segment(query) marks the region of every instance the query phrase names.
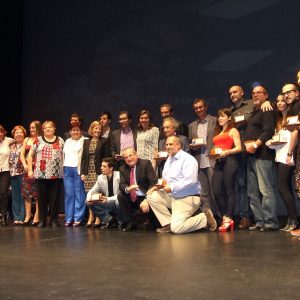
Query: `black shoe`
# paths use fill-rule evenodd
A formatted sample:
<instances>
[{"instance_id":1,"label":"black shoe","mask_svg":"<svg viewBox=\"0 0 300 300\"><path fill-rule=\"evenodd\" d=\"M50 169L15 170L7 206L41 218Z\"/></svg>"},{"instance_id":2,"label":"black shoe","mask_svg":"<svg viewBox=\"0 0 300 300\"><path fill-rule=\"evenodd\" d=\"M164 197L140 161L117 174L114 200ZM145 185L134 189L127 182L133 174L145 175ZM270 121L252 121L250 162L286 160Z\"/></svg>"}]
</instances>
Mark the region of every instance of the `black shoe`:
<instances>
[{"instance_id":1,"label":"black shoe","mask_svg":"<svg viewBox=\"0 0 300 300\"><path fill-rule=\"evenodd\" d=\"M118 229L121 230L122 230L126 228L126 224L124 223L122 223L118 225Z\"/></svg>"},{"instance_id":2,"label":"black shoe","mask_svg":"<svg viewBox=\"0 0 300 300\"><path fill-rule=\"evenodd\" d=\"M32 222L31 225L35 227L38 226L39 222Z\"/></svg>"},{"instance_id":3,"label":"black shoe","mask_svg":"<svg viewBox=\"0 0 300 300\"><path fill-rule=\"evenodd\" d=\"M95 224L94 222L94 228L101 228L102 226L102 224L101 223Z\"/></svg>"},{"instance_id":4,"label":"black shoe","mask_svg":"<svg viewBox=\"0 0 300 300\"><path fill-rule=\"evenodd\" d=\"M1 223L2 226L8 226L7 217L7 212L5 211L1 211L2 216Z\"/></svg>"},{"instance_id":5,"label":"black shoe","mask_svg":"<svg viewBox=\"0 0 300 300\"><path fill-rule=\"evenodd\" d=\"M110 229L114 229L118 227L118 222L115 218L111 218L102 228L104 229L105 228Z\"/></svg>"},{"instance_id":6,"label":"black shoe","mask_svg":"<svg viewBox=\"0 0 300 300\"><path fill-rule=\"evenodd\" d=\"M128 223L127 223L126 227L122 230L127 232L128 231L133 231L137 229L138 227L136 223L130 222Z\"/></svg>"},{"instance_id":7,"label":"black shoe","mask_svg":"<svg viewBox=\"0 0 300 300\"><path fill-rule=\"evenodd\" d=\"M38 223L37 227L40 228L45 227L46 226L45 222L42 222L42 221Z\"/></svg>"},{"instance_id":8,"label":"black shoe","mask_svg":"<svg viewBox=\"0 0 300 300\"><path fill-rule=\"evenodd\" d=\"M260 225L253 225L255 226L250 226L249 229L251 231L264 231L262 229L264 228Z\"/></svg>"},{"instance_id":9,"label":"black shoe","mask_svg":"<svg viewBox=\"0 0 300 300\"><path fill-rule=\"evenodd\" d=\"M278 231L278 228L270 227L264 227L259 230L262 232L277 231Z\"/></svg>"},{"instance_id":10,"label":"black shoe","mask_svg":"<svg viewBox=\"0 0 300 300\"><path fill-rule=\"evenodd\" d=\"M52 221L51 226L54 227L59 227L60 225L58 221L57 220L53 220L55 221Z\"/></svg>"}]
</instances>

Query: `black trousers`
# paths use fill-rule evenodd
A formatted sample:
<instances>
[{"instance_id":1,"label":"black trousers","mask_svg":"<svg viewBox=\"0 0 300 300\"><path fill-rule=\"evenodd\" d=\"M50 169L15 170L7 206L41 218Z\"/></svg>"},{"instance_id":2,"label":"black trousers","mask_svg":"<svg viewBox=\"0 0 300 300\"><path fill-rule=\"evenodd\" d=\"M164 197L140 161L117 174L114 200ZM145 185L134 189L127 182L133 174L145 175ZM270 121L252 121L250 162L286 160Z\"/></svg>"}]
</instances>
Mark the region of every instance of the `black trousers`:
<instances>
[{"instance_id":1,"label":"black trousers","mask_svg":"<svg viewBox=\"0 0 300 300\"><path fill-rule=\"evenodd\" d=\"M286 208L287 210L287 214L289 219L297 220L297 212L294 195L293 197L292 179L294 171L294 167L281 163L276 163L276 167L278 182L278 189L283 200Z\"/></svg>"},{"instance_id":2,"label":"black trousers","mask_svg":"<svg viewBox=\"0 0 300 300\"><path fill-rule=\"evenodd\" d=\"M138 196L136 201L134 202L131 201L130 194L122 193L118 193L119 210L122 217L122 222L127 223L131 222L135 222L135 217L137 213L140 209L140 206L141 202L146 198L143 196ZM155 228L159 227L159 222L150 207L149 213L145 214L145 215L148 219L151 225Z\"/></svg>"},{"instance_id":3,"label":"black trousers","mask_svg":"<svg viewBox=\"0 0 300 300\"><path fill-rule=\"evenodd\" d=\"M0 172L0 209L2 212L6 212L8 207L8 191L10 180L10 172L8 171L3 171L5 172Z\"/></svg>"},{"instance_id":4,"label":"black trousers","mask_svg":"<svg viewBox=\"0 0 300 300\"><path fill-rule=\"evenodd\" d=\"M61 179L37 179L37 182L39 198L38 199L40 221L45 222L47 217L49 211L49 213L51 222L57 219L58 214L59 200L59 194L61 182Z\"/></svg>"},{"instance_id":5,"label":"black trousers","mask_svg":"<svg viewBox=\"0 0 300 300\"><path fill-rule=\"evenodd\" d=\"M222 215L222 216L226 216L231 218L233 217L235 202L235 192L234 188L238 169L237 159L233 156L229 156L224 158L217 160L214 171L212 183L213 191L216 200Z\"/></svg>"}]
</instances>

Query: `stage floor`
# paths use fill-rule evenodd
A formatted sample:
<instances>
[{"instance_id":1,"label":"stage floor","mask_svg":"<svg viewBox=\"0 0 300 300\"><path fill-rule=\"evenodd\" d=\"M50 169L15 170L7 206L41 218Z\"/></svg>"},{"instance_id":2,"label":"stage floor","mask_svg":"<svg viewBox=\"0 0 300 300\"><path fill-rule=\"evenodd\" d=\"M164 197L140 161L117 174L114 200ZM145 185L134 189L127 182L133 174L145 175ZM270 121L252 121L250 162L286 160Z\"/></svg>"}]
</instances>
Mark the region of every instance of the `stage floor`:
<instances>
[{"instance_id":1,"label":"stage floor","mask_svg":"<svg viewBox=\"0 0 300 300\"><path fill-rule=\"evenodd\" d=\"M57 228L12 227L0 228L0 251L1 255L0 266L0 299L155 299L273 299L299 299L300 295L300 240L282 232L259 232L237 231L230 233L218 233L200 232L183 235L166 234L160 235L154 232L140 230L133 232L112 231L96 229L74 228L61 227Z\"/></svg>"}]
</instances>

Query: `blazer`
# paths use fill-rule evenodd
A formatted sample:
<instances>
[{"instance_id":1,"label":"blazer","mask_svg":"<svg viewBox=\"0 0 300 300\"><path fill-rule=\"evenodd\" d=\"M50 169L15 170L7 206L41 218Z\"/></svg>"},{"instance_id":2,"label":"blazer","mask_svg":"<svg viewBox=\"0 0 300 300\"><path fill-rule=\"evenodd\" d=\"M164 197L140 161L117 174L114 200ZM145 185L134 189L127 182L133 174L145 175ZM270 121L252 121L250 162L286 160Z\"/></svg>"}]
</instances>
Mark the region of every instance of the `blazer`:
<instances>
[{"instance_id":1,"label":"blazer","mask_svg":"<svg viewBox=\"0 0 300 300\"><path fill-rule=\"evenodd\" d=\"M121 134L121 128L114 130L111 134L110 140L111 154L114 158L116 154L120 154L121 150L120 142ZM132 128L133 137L134 141L134 145L135 151L137 148L136 142L137 134L137 130Z\"/></svg>"},{"instance_id":2,"label":"blazer","mask_svg":"<svg viewBox=\"0 0 300 300\"><path fill-rule=\"evenodd\" d=\"M87 196L87 200L90 199L93 194L97 193L101 193L107 196L109 195L107 178L105 175L101 174L102 175L99 175L95 184L92 188L88 193ZM113 174L113 190L114 196L108 197L108 200L117 200L117 196L119 192L120 176L120 175L119 171L114 171Z\"/></svg>"},{"instance_id":3,"label":"blazer","mask_svg":"<svg viewBox=\"0 0 300 300\"><path fill-rule=\"evenodd\" d=\"M104 138L99 138L99 139L96 146L95 157L95 167L97 175L101 175L101 167L102 159L107 156L111 156L110 148L108 139ZM85 139L83 143L83 147L81 161L81 170L80 174L83 175L87 175L88 173L89 159L89 149L91 141L91 139Z\"/></svg>"},{"instance_id":4,"label":"blazer","mask_svg":"<svg viewBox=\"0 0 300 300\"><path fill-rule=\"evenodd\" d=\"M158 180L150 160L140 159L140 157L137 161L136 168L136 182L142 192L146 194L147 191L156 184L157 184L157 180ZM131 168L126 164L125 164L120 167L120 190L122 193L126 193L125 188L130 185L130 174Z\"/></svg>"},{"instance_id":5,"label":"blazer","mask_svg":"<svg viewBox=\"0 0 300 300\"><path fill-rule=\"evenodd\" d=\"M213 147L213 143L212 141L215 134L215 130L217 119L217 118L208 114L207 117L208 124L207 129L206 142L207 140L207 151L209 155L211 153L210 152ZM198 124L198 120L196 120L189 124L189 141L191 142L193 138L198 138L197 132ZM195 157L197 161L199 166L200 166L200 154L199 150L195 150L197 151L191 149L191 154ZM209 162L211 167L214 167L215 165L216 160L215 159L210 157Z\"/></svg>"}]
</instances>

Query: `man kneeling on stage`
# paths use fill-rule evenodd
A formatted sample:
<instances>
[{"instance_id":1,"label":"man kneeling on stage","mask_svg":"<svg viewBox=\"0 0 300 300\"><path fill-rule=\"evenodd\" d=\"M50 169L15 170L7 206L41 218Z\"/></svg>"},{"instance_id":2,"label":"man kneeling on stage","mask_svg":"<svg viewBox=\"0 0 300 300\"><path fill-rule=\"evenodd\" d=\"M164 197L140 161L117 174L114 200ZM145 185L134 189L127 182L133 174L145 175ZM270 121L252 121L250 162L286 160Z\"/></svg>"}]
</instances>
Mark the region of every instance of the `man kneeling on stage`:
<instances>
[{"instance_id":1,"label":"man kneeling on stage","mask_svg":"<svg viewBox=\"0 0 300 300\"><path fill-rule=\"evenodd\" d=\"M118 227L118 220L115 218L118 214L118 208L119 206L117 196L119 192L120 174L118 171L114 171L115 162L112 157L107 157L102 160L101 169L102 174L98 176L97 180L95 184L92 189L88 192L86 202L88 206L101 221L101 228L106 228L110 229Z\"/></svg>"},{"instance_id":2,"label":"man kneeling on stage","mask_svg":"<svg viewBox=\"0 0 300 300\"><path fill-rule=\"evenodd\" d=\"M147 198L141 203L141 209L146 213L150 206L161 224L162 228L157 229L158 233L172 232L178 234L192 232L207 227L211 231L215 231L217 227L216 222L210 209L202 213L195 214L200 206L200 184L198 180L198 165L195 158L181 149L181 142L179 138L175 136L170 136L166 142L166 149L168 153L168 158L165 164L162 175L162 181L156 186L150 189L147 194ZM171 214L169 210L171 208Z\"/></svg>"}]
</instances>

